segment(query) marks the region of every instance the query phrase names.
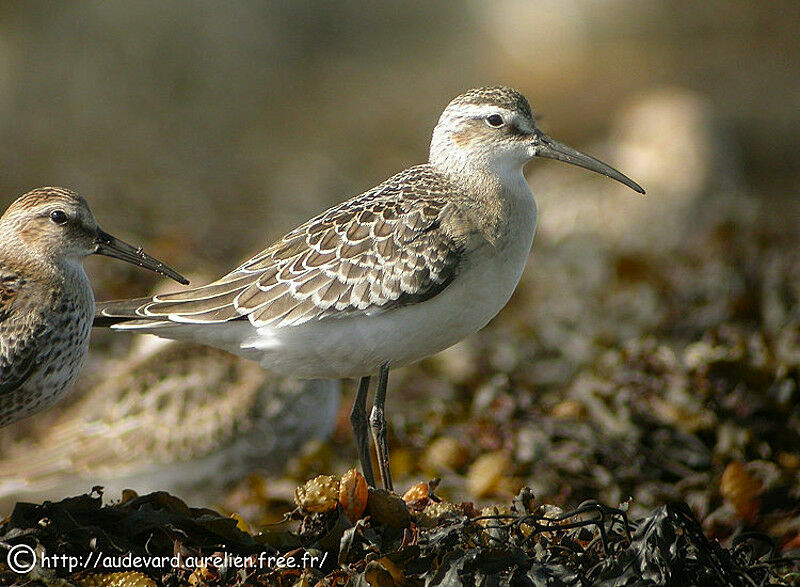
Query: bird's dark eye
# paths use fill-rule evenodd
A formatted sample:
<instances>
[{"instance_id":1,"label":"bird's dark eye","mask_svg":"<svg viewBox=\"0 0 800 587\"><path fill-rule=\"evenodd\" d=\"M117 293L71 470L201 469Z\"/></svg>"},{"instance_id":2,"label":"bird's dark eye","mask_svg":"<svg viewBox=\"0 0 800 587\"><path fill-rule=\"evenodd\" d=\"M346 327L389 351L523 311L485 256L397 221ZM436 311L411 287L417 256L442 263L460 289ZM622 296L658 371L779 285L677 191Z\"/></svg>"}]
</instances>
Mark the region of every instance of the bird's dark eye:
<instances>
[{"instance_id":1,"label":"bird's dark eye","mask_svg":"<svg viewBox=\"0 0 800 587\"><path fill-rule=\"evenodd\" d=\"M67 223L69 219L67 215L64 211L60 210L52 210L49 215L51 221L59 225L63 225Z\"/></svg>"},{"instance_id":2,"label":"bird's dark eye","mask_svg":"<svg viewBox=\"0 0 800 587\"><path fill-rule=\"evenodd\" d=\"M502 127L505 123L503 117L499 114L494 114L487 116L486 121L489 126L496 128Z\"/></svg>"}]
</instances>

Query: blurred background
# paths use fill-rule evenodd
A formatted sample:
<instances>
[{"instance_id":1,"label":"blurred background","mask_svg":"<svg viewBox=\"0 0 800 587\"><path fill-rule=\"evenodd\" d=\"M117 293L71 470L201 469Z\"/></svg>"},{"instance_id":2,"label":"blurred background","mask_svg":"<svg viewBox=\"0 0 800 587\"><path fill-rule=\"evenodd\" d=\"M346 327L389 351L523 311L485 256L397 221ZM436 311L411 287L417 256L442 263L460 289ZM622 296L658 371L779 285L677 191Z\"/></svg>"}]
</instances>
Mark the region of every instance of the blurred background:
<instances>
[{"instance_id":1,"label":"blurred background","mask_svg":"<svg viewBox=\"0 0 800 587\"><path fill-rule=\"evenodd\" d=\"M500 501L528 484L540 500L569 508L590 497L613 505L628 499L637 513L673 499L687 499L709 529L724 537L738 524L760 525L788 544L798 539L800 315L800 52L798 3L502 0L494 2L113 2L0 4L0 191L4 207L31 187L62 184L85 195L103 228L145 248L200 283L219 275L310 216L425 158L431 131L446 102L469 87L501 83L527 94L545 133L609 162L645 186L645 199L606 179L556 162L534 162L527 173L540 207L540 226L528 269L510 305L483 332L438 356L393 374L389 402L394 463L400 487L435 476L444 477L441 492L455 499ZM135 363L134 337L96 331L89 361L71 402L0 432L0 474L11 503L46 483L23 481L44 445L62 445L61 468L46 475L76 479L73 453L84 452L79 486L114 480L114 468L93 469L82 439L67 447L60 426L103 421L107 427L78 426L86 438L109 433L120 412L102 406L103 400L134 405L159 380ZM259 473L229 491L230 476L204 461L220 482L192 490L196 503L224 503L259 520L285 507L293 482L320 473L341 473L357 462L347 419L354 384L346 382L341 404L336 387L319 397L317 432L331 440L309 443L272 413L272 434L291 436ZM122 263L90 258L87 265L98 299L143 295L157 286L155 277ZM203 404L239 384L243 375L232 367L203 388L207 398L182 405L170 427L190 426ZM135 442L165 425L152 401L151 417L118 443L118 459L128 467L153 460ZM193 363L216 359L198 353L156 350L149 364L186 376ZM180 460L213 453L213 441L196 449L187 439ZM150 479L135 488L191 488ZM233 442L239 429L230 425L219 443ZM124 381L137 393L117 393ZM54 481L49 496L65 495Z\"/></svg>"}]
</instances>

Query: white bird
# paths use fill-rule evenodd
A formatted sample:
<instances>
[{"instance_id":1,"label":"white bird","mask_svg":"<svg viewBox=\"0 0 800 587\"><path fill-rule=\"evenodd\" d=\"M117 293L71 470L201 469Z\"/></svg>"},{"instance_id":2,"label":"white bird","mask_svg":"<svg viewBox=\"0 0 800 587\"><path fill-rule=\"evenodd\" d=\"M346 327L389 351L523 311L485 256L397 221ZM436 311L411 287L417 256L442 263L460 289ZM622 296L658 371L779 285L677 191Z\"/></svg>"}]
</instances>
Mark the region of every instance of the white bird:
<instances>
[{"instance_id":1,"label":"white bird","mask_svg":"<svg viewBox=\"0 0 800 587\"><path fill-rule=\"evenodd\" d=\"M486 87L468 91L449 102L433 132L428 163L408 168L373 188L309 220L220 279L202 287L150 298L99 303L95 324L209 345L258 361L263 367L287 375L309 378L361 377L351 416L361 466L370 485L375 485L369 453L368 427L372 429L384 486L391 490L384 409L389 368L408 364L443 350L485 326L507 303L520 279L532 245L537 217L536 207L522 167L534 157L557 159L601 173L643 194L641 186L604 163L550 139L537 128L528 100L518 92L508 87ZM365 413L370 376L379 372L379 381L369 422Z\"/></svg>"}]
</instances>

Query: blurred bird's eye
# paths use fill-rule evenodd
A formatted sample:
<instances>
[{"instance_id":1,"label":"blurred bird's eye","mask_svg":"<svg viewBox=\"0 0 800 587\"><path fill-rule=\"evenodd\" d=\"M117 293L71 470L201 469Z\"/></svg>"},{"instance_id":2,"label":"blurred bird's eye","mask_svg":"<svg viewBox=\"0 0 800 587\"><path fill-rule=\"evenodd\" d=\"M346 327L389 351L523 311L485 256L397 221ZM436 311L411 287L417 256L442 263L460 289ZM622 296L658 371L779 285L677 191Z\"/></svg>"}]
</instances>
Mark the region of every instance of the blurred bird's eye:
<instances>
[{"instance_id":1,"label":"blurred bird's eye","mask_svg":"<svg viewBox=\"0 0 800 587\"><path fill-rule=\"evenodd\" d=\"M489 126L496 128L502 127L505 123L505 122L502 116L498 114L493 114L486 117L486 121Z\"/></svg>"},{"instance_id":2,"label":"blurred bird's eye","mask_svg":"<svg viewBox=\"0 0 800 587\"><path fill-rule=\"evenodd\" d=\"M60 210L52 210L49 216L51 221L59 225L63 225L67 223L69 219L67 215L64 211Z\"/></svg>"}]
</instances>

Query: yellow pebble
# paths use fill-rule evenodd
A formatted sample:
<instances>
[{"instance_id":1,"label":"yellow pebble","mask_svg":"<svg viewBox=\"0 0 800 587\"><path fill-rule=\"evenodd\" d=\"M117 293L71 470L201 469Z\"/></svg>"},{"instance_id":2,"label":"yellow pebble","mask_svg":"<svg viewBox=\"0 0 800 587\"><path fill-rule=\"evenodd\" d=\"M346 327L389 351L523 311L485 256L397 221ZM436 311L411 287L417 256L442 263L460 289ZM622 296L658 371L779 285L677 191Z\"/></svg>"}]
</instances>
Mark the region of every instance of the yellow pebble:
<instances>
[{"instance_id":1,"label":"yellow pebble","mask_svg":"<svg viewBox=\"0 0 800 587\"><path fill-rule=\"evenodd\" d=\"M467 474L467 487L471 494L476 498L486 497L496 492L498 488L498 485L504 476L509 475L512 471L512 463L508 454L503 451L497 451L482 455L471 465Z\"/></svg>"},{"instance_id":2,"label":"yellow pebble","mask_svg":"<svg viewBox=\"0 0 800 587\"><path fill-rule=\"evenodd\" d=\"M331 511L336 508L338 504L339 488L339 480L336 476L330 475L320 475L297 487L295 491L295 503L305 511L318 513Z\"/></svg>"}]
</instances>

